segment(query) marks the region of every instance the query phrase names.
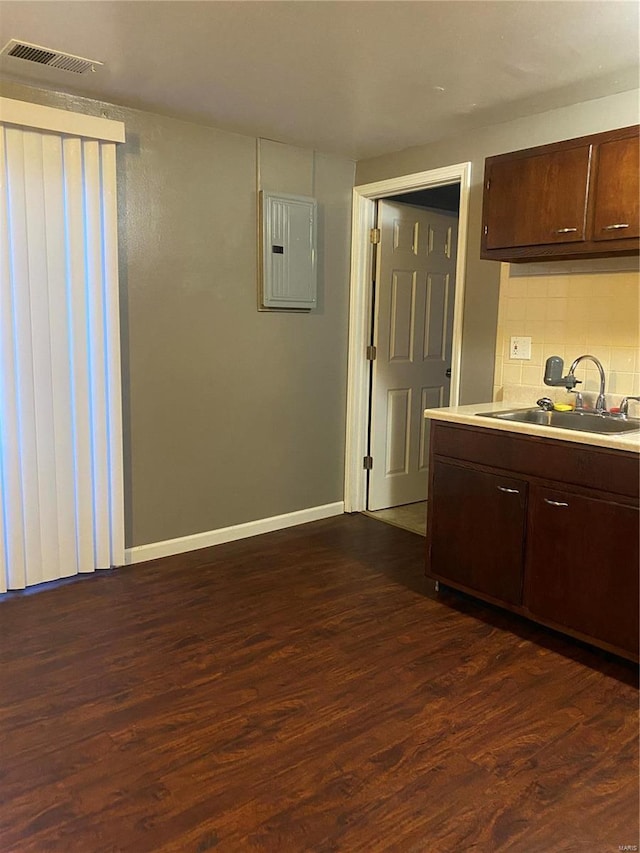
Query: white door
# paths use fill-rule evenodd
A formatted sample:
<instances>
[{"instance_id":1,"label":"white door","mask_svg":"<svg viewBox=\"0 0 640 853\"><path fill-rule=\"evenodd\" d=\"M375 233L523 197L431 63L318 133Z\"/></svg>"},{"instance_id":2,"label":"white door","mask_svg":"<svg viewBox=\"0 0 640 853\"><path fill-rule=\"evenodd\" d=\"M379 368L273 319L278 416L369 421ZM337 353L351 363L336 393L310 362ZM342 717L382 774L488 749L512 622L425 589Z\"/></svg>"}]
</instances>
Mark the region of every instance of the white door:
<instances>
[{"instance_id":1,"label":"white door","mask_svg":"<svg viewBox=\"0 0 640 853\"><path fill-rule=\"evenodd\" d=\"M372 374L370 453L374 463L369 477L368 510L374 510L425 500L427 492L428 450L428 423L423 416L424 408L446 406L449 401L451 359L458 214L431 210L397 202L380 201L378 205L378 226L382 235L377 251L373 341L376 351Z\"/></svg>"}]
</instances>

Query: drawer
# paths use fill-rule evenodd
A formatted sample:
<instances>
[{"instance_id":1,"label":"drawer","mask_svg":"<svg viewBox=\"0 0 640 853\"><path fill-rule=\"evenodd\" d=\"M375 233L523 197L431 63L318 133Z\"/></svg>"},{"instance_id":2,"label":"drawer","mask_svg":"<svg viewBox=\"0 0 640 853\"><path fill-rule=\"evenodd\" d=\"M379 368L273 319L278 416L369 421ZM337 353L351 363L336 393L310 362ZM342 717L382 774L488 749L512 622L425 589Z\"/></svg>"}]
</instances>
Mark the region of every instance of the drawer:
<instances>
[{"instance_id":1,"label":"drawer","mask_svg":"<svg viewBox=\"0 0 640 853\"><path fill-rule=\"evenodd\" d=\"M435 420L432 424L431 441L437 457L448 457L547 481L574 485L637 499L640 491L638 454L534 436L516 435L504 431L485 429L481 427L453 424Z\"/></svg>"}]
</instances>

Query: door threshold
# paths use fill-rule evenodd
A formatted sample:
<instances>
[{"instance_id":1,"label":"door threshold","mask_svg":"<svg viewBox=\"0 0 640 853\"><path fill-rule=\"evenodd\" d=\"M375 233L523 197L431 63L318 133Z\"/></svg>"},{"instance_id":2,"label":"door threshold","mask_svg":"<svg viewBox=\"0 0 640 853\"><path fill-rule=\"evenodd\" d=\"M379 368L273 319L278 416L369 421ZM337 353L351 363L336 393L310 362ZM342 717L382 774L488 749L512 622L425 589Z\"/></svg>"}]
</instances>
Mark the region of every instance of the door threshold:
<instances>
[{"instance_id":1,"label":"door threshold","mask_svg":"<svg viewBox=\"0 0 640 853\"><path fill-rule=\"evenodd\" d=\"M365 510L361 513L382 522L404 529L422 536L426 536L426 515L427 501L423 501L375 511Z\"/></svg>"}]
</instances>

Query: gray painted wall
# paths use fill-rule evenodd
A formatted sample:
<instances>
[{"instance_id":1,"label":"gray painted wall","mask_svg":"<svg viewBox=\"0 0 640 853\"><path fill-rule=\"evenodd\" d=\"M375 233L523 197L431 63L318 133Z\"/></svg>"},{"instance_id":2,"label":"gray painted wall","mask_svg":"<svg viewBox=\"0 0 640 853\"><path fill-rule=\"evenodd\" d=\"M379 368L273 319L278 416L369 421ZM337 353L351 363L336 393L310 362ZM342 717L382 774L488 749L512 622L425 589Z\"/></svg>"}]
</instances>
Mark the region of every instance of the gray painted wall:
<instances>
[{"instance_id":1,"label":"gray painted wall","mask_svg":"<svg viewBox=\"0 0 640 853\"><path fill-rule=\"evenodd\" d=\"M499 289L499 263L480 260L482 189L485 157L493 155L638 123L639 119L639 91L635 90L472 131L457 137L358 162L356 173L356 184L362 184L468 161L472 162L472 184L470 198L466 272L466 291L463 325L463 344L461 374L461 403L486 402L492 398L495 342Z\"/></svg>"},{"instance_id":2,"label":"gray painted wall","mask_svg":"<svg viewBox=\"0 0 640 853\"><path fill-rule=\"evenodd\" d=\"M118 119L125 123L127 142L118 148L120 279L123 363L126 544L133 547L343 500L343 488L351 193L356 165L351 161L247 137L165 117L6 82L1 87L2 96ZM259 147L261 180L264 188L316 196L319 203L319 308L310 314L262 313L257 310L257 256L256 203Z\"/></svg>"}]
</instances>

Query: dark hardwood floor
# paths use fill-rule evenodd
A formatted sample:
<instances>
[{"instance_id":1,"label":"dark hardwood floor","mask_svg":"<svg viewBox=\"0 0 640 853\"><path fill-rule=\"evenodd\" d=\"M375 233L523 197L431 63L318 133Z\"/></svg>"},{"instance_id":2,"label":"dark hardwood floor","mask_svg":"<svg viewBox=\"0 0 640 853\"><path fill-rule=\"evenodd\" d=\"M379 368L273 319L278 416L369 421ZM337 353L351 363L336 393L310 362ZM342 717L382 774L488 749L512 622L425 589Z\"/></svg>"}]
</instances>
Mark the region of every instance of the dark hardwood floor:
<instances>
[{"instance_id":1,"label":"dark hardwood floor","mask_svg":"<svg viewBox=\"0 0 640 853\"><path fill-rule=\"evenodd\" d=\"M88 577L27 594L11 594L0 602L0 850L4 853L126 853L218 851L451 853L456 850L519 853L598 853L638 844L637 672L632 665L460 595L434 596L423 581L423 537L363 516L344 516L176 557Z\"/></svg>"}]
</instances>

